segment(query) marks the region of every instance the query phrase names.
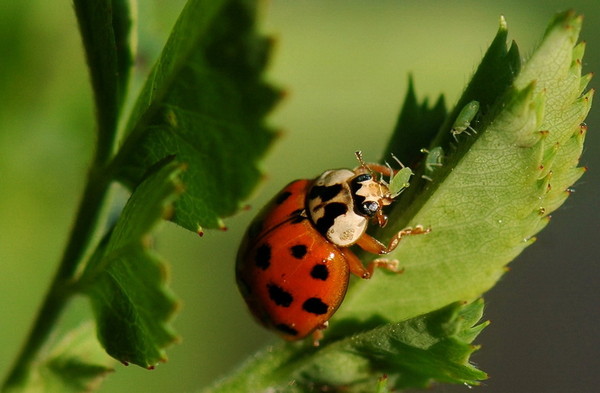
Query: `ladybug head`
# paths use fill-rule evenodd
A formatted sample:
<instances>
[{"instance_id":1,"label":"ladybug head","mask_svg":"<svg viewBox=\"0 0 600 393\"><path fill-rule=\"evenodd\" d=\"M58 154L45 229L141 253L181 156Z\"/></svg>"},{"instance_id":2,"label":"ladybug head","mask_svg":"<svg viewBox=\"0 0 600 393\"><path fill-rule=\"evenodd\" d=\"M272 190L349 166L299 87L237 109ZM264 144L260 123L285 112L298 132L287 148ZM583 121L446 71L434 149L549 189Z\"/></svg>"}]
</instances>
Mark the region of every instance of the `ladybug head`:
<instances>
[{"instance_id":1,"label":"ladybug head","mask_svg":"<svg viewBox=\"0 0 600 393\"><path fill-rule=\"evenodd\" d=\"M354 177L350 182L350 187L356 213L366 217L376 219L378 223L381 227L385 226L387 222L387 218L383 213L383 207L391 204L393 200L386 184L374 178L371 173L361 173Z\"/></svg>"}]
</instances>

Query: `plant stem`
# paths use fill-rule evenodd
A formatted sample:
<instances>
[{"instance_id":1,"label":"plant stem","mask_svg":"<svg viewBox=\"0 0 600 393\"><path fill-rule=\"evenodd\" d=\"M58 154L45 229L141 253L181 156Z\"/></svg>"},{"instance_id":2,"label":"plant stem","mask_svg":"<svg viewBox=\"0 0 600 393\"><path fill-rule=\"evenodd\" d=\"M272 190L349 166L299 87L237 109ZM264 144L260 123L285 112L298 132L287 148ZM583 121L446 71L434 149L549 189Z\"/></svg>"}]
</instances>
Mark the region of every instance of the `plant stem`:
<instances>
[{"instance_id":1,"label":"plant stem","mask_svg":"<svg viewBox=\"0 0 600 393\"><path fill-rule=\"evenodd\" d=\"M31 365L36 355L46 340L61 312L64 309L71 294L70 291L65 291L64 285L55 279L50 288L41 307L29 336L18 357L12 369L4 383L3 390L15 386L22 385L26 380L30 370Z\"/></svg>"},{"instance_id":2,"label":"plant stem","mask_svg":"<svg viewBox=\"0 0 600 393\"><path fill-rule=\"evenodd\" d=\"M105 170L98 170L99 166L94 165L90 173L76 217L76 220L58 269L55 275L27 339L12 369L4 383L2 390L6 390L10 387L22 384L27 377L33 362L39 351L53 329L56 321L76 291L74 286L76 273L95 231L97 222L110 184L110 178Z\"/></svg>"}]
</instances>

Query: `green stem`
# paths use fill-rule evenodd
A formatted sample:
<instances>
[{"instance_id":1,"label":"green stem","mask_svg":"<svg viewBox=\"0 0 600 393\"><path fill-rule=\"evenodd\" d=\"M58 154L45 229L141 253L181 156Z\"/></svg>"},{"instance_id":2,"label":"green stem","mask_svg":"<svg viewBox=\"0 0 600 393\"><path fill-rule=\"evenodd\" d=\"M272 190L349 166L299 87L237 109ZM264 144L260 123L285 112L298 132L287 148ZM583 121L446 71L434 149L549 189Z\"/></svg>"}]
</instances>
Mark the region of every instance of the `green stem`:
<instances>
[{"instance_id":1,"label":"green stem","mask_svg":"<svg viewBox=\"0 0 600 393\"><path fill-rule=\"evenodd\" d=\"M78 211L77 217L61 262L48 291L29 335L16 361L3 386L3 390L22 384L27 377L36 356L52 331L56 321L75 292L74 282L76 273L95 231L97 222L110 184L110 178L104 170L91 170Z\"/></svg>"},{"instance_id":2,"label":"green stem","mask_svg":"<svg viewBox=\"0 0 600 393\"><path fill-rule=\"evenodd\" d=\"M38 314L29 336L3 386L3 390L21 385L25 382L29 373L31 366L36 355L46 340L61 312L65 307L70 296L70 291L65 291L65 286L55 279L50 289Z\"/></svg>"}]
</instances>

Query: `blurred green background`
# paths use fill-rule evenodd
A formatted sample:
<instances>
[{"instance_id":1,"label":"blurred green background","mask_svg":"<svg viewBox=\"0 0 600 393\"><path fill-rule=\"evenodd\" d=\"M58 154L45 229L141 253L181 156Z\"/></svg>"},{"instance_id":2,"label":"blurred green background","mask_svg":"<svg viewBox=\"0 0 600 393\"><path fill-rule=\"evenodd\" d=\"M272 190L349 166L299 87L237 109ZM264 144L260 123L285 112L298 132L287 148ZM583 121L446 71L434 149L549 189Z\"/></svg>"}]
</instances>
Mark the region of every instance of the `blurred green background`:
<instances>
[{"instance_id":1,"label":"blurred green background","mask_svg":"<svg viewBox=\"0 0 600 393\"><path fill-rule=\"evenodd\" d=\"M267 177L250 203L253 209L226 221L228 232L209 231L202 239L171 224L162 225L156 246L171 262L171 285L184 304L174 324L184 340L169 350L169 362L151 371L116 364L116 372L108 377L99 391L192 392L230 370L255 350L277 339L257 326L250 317L234 284L233 267L236 249L245 227L257 210L280 186L297 177L312 177L329 167L354 166L353 150L362 149L368 161L379 159L405 94L409 71L414 76L418 96L434 99L442 92L452 106L496 32L499 15L506 15L511 39L516 39L523 54L530 53L554 13L569 7L585 15L582 39L589 42L583 71L600 71L600 3L587 0L561 1L369 1L266 1L261 15L263 30L278 39L268 79L287 89L288 95L269 121L284 132L263 164ZM71 3L32 0L24 2L0 1L0 329L0 374L4 376L20 347L62 253L94 146L93 111L86 68ZM600 169L600 106L597 102L587 121L590 128L582 163L591 169L576 186L576 191L537 239L514 263L499 284L487 296L486 318L493 321L477 341L484 346L473 360L492 377L480 388L487 392L596 392L600 366L599 297ZM139 0L139 67L144 73L152 65L184 1ZM87 312L84 301L75 302L66 319L76 320ZM468 391L466 387L436 387L433 392ZM132 91L134 95L141 82L139 72Z\"/></svg>"}]
</instances>

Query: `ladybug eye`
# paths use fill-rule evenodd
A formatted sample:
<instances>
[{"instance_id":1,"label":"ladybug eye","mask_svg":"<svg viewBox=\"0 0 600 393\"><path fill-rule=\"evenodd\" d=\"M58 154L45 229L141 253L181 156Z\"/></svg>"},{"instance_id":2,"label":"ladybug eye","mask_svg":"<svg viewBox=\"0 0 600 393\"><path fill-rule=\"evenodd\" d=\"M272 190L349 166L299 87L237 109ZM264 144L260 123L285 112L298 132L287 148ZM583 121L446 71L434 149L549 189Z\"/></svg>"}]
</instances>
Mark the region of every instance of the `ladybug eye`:
<instances>
[{"instance_id":1,"label":"ladybug eye","mask_svg":"<svg viewBox=\"0 0 600 393\"><path fill-rule=\"evenodd\" d=\"M361 183L372 179L372 176L369 174L360 174L362 175L358 175L355 179L355 182Z\"/></svg>"},{"instance_id":2,"label":"ladybug eye","mask_svg":"<svg viewBox=\"0 0 600 393\"><path fill-rule=\"evenodd\" d=\"M378 203L373 201L371 202L365 202L361 205L362 209L361 209L364 214L370 217L371 217L377 213L380 209L380 207Z\"/></svg>"}]
</instances>

